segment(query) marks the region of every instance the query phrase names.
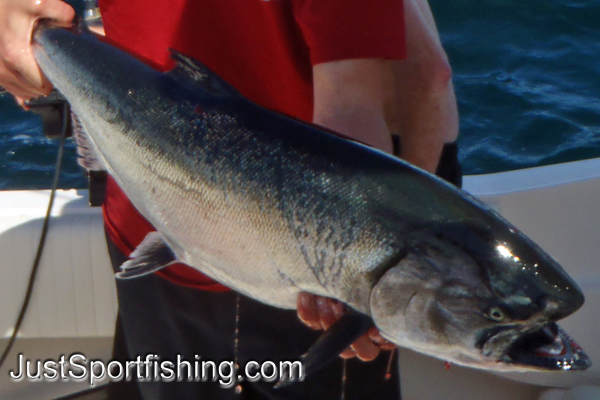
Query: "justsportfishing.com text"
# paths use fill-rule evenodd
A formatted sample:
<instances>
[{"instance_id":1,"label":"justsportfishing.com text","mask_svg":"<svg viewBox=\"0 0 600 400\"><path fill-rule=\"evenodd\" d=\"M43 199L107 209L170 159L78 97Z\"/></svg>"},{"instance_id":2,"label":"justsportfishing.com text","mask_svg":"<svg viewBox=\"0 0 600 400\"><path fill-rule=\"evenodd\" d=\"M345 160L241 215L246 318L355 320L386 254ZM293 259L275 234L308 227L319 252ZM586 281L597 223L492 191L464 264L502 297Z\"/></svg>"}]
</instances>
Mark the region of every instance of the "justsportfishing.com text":
<instances>
[{"instance_id":1,"label":"justsportfishing.com text","mask_svg":"<svg viewBox=\"0 0 600 400\"><path fill-rule=\"evenodd\" d=\"M129 360L124 362L115 360L109 362L89 359L83 354L77 353L67 356L61 355L58 359L34 360L27 359L24 354L20 353L17 359L17 367L9 372L11 379L15 381L26 379L32 381L38 380L51 381L88 381L91 386L107 379L112 381L135 380L142 382L161 381L216 382L224 388L233 387L237 382L246 381L254 382L261 380L269 382L276 381L302 381L304 377L304 367L300 361L282 361L278 362L268 361L259 362L251 360L244 365L238 365L233 361L224 361L216 362L208 360L203 360L196 354L192 360L177 356L176 360L161 360L157 354L149 354L144 357L139 356L134 360Z\"/></svg>"}]
</instances>

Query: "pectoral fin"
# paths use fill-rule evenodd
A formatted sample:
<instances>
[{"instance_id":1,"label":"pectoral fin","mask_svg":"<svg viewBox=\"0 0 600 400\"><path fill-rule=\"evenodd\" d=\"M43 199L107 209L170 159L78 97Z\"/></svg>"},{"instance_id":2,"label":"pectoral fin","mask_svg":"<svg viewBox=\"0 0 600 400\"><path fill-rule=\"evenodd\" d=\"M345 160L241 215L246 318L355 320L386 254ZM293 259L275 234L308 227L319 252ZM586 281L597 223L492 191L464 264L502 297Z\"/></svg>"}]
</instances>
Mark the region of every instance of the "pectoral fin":
<instances>
[{"instance_id":1,"label":"pectoral fin","mask_svg":"<svg viewBox=\"0 0 600 400\"><path fill-rule=\"evenodd\" d=\"M115 274L118 279L126 279L135 278L152 273L177 262L176 256L164 240L161 234L157 232L150 232L132 253L129 259L120 266L121 271Z\"/></svg>"},{"instance_id":2,"label":"pectoral fin","mask_svg":"<svg viewBox=\"0 0 600 400\"><path fill-rule=\"evenodd\" d=\"M339 320L320 336L318 340L313 344L305 355L301 359L303 365L305 377L310 375L316 372L338 358L339 354L347 348L366 332L373 324L373 320L367 315L353 311L347 311ZM281 388L293 383L293 381L281 380L276 384L274 388Z\"/></svg>"}]
</instances>

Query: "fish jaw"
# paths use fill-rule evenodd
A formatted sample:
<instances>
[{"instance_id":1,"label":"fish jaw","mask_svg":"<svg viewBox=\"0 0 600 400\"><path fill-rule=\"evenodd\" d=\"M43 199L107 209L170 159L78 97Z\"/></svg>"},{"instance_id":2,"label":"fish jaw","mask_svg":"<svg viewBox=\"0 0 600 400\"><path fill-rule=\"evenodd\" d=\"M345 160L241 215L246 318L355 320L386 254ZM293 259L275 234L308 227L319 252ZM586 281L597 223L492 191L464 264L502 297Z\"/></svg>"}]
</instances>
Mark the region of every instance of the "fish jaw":
<instances>
[{"instance_id":1,"label":"fish jaw","mask_svg":"<svg viewBox=\"0 0 600 400\"><path fill-rule=\"evenodd\" d=\"M516 339L512 341L501 357L500 362L508 367L512 366L520 370L570 371L585 370L591 366L591 360L578 344L559 326L552 321L539 329L520 334ZM490 351L494 341L492 336L482 347L483 352Z\"/></svg>"},{"instance_id":2,"label":"fish jaw","mask_svg":"<svg viewBox=\"0 0 600 400\"><path fill-rule=\"evenodd\" d=\"M515 283L513 290L504 294L496 292L494 286L482 272L482 266L469 255L438 239L429 239L430 248L423 245L428 240L419 236L420 248L410 253L395 266L386 271L373 287L370 298L371 316L385 338L398 345L460 365L481 369L503 371L546 370L580 370L588 368L591 364L589 358L575 341L556 325L553 319L565 313L558 299L551 296L539 297L538 289L528 292Z\"/></svg>"}]
</instances>

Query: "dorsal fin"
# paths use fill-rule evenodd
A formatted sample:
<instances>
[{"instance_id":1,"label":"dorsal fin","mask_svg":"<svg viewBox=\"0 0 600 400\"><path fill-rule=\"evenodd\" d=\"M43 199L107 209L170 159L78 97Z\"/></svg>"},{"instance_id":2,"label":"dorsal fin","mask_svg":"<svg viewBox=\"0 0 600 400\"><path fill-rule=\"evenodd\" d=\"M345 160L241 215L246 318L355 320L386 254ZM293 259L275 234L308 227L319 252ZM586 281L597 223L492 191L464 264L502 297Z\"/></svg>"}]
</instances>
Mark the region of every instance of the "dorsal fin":
<instances>
[{"instance_id":1,"label":"dorsal fin","mask_svg":"<svg viewBox=\"0 0 600 400\"><path fill-rule=\"evenodd\" d=\"M170 49L171 57L176 63L176 67L167 74L178 80L189 83L190 81L215 94L240 96L240 93L232 86L200 62L173 49Z\"/></svg>"}]
</instances>

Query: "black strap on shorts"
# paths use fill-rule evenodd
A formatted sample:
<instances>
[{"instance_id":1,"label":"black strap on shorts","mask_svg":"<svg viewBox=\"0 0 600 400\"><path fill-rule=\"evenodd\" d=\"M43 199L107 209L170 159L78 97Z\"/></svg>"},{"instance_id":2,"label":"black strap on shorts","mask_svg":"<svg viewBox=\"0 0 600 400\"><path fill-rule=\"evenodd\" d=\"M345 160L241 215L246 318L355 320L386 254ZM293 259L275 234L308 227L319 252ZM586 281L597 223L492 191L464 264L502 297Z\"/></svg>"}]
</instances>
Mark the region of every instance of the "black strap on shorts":
<instances>
[{"instance_id":1,"label":"black strap on shorts","mask_svg":"<svg viewBox=\"0 0 600 400\"><path fill-rule=\"evenodd\" d=\"M439 163L436 171L436 175L458 187L462 187L462 169L458 157L458 146L456 142L446 143L443 148ZM393 154L400 157L401 151L401 140L399 135L392 135Z\"/></svg>"}]
</instances>

